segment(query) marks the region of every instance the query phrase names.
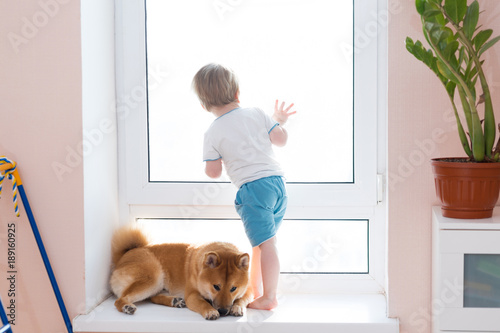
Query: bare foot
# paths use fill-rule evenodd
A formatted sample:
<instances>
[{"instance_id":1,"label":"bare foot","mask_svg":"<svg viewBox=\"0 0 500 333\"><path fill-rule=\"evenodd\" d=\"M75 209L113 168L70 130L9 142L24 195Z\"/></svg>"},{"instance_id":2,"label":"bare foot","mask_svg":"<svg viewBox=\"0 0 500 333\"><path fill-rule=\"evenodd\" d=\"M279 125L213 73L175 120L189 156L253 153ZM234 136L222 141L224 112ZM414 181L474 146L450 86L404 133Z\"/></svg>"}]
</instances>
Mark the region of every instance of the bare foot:
<instances>
[{"instance_id":1,"label":"bare foot","mask_svg":"<svg viewBox=\"0 0 500 333\"><path fill-rule=\"evenodd\" d=\"M271 310L278 306L278 302L276 298L267 298L262 296L256 299L248 305L248 308L264 310Z\"/></svg>"}]
</instances>

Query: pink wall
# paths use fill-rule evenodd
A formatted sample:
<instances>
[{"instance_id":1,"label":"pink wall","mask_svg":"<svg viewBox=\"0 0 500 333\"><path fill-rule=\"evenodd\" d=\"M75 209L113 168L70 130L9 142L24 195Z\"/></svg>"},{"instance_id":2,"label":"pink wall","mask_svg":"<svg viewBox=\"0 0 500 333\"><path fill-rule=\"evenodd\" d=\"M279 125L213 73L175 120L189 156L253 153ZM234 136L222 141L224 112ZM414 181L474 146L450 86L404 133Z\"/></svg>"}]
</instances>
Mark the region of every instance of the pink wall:
<instances>
[{"instance_id":1,"label":"pink wall","mask_svg":"<svg viewBox=\"0 0 500 333\"><path fill-rule=\"evenodd\" d=\"M431 206L439 204L436 199L429 159L442 156L464 156L454 128L453 113L446 94L440 82L428 69L405 50L404 40L407 36L424 41L419 17L414 8L414 0L389 0L390 6L399 6L400 10L391 17L389 28L388 119L388 172L389 228L388 233L389 249L388 253L389 307L389 316L400 317L401 332L430 332L432 312L431 305ZM499 60L500 46L496 46L487 59L487 67L489 74L495 109L500 111L500 67ZM500 3L495 1L480 1L481 10L486 10L481 23L499 33L500 29Z\"/></svg>"},{"instance_id":2,"label":"pink wall","mask_svg":"<svg viewBox=\"0 0 500 333\"><path fill-rule=\"evenodd\" d=\"M84 304L84 295L83 182L82 163L76 161L60 181L53 169L54 162L65 164L69 149L75 149L82 136L82 122L80 34L80 4L79 0L38 1L33 0L20 2L0 1L0 52L1 56L0 81L1 118L0 123L0 153L18 162L19 170L37 222L71 317L76 316ZM16 218L13 212L11 182L6 180L0 202L0 289L4 304L14 298L7 296L7 290L11 288L6 279L7 249L7 224L16 223L16 278L15 285L16 317L14 332L53 333L65 332L65 326L62 320L24 211L21 207L21 218ZM41 3L50 4L44 7Z\"/></svg>"}]
</instances>

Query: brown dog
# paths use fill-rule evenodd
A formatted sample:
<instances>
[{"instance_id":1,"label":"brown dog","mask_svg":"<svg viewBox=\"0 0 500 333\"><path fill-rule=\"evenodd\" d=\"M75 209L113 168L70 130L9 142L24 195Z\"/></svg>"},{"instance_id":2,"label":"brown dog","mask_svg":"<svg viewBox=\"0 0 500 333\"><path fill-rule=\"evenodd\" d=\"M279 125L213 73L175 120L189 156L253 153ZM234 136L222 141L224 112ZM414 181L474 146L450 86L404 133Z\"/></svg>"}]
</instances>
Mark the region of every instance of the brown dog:
<instances>
[{"instance_id":1,"label":"brown dog","mask_svg":"<svg viewBox=\"0 0 500 333\"><path fill-rule=\"evenodd\" d=\"M114 268L110 281L112 291L118 298L115 303L116 308L121 312L132 314L136 311L136 307L133 303L150 298L153 303L174 307L186 307L200 314L206 319L213 320L222 315L242 316L248 303L252 300L252 293L248 283L249 255L241 252L232 244L220 242L216 242L200 245L180 244L168 244L150 245L146 237L139 228L131 227L124 227L115 233L112 240L112 257Z\"/></svg>"}]
</instances>

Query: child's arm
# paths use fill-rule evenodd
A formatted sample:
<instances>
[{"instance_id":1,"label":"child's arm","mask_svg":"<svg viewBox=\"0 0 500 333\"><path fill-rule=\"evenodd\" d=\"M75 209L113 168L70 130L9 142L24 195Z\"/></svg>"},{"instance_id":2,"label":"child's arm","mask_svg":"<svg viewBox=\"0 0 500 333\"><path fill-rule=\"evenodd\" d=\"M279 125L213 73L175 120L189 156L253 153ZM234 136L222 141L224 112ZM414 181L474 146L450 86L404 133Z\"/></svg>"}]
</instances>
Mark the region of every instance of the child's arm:
<instances>
[{"instance_id":1,"label":"child's arm","mask_svg":"<svg viewBox=\"0 0 500 333\"><path fill-rule=\"evenodd\" d=\"M288 137L287 131L282 127L281 126L277 126L269 133L270 137L271 143L278 147L282 147L286 145Z\"/></svg>"},{"instance_id":2,"label":"child's arm","mask_svg":"<svg viewBox=\"0 0 500 333\"><path fill-rule=\"evenodd\" d=\"M280 126L276 126L270 133L270 137L271 143L279 147L285 146L287 142L288 136L287 131L282 126L288 121L288 117L296 113L296 111L289 112L292 107L293 107L293 103L285 109L284 108L285 104L284 101L278 109L278 100L276 100L275 107L275 111L273 115L273 119L278 122Z\"/></svg>"},{"instance_id":3,"label":"child's arm","mask_svg":"<svg viewBox=\"0 0 500 333\"><path fill-rule=\"evenodd\" d=\"M205 172L208 177L213 178L218 178L221 176L222 172L222 160L220 157L219 159L210 161L206 161Z\"/></svg>"}]
</instances>

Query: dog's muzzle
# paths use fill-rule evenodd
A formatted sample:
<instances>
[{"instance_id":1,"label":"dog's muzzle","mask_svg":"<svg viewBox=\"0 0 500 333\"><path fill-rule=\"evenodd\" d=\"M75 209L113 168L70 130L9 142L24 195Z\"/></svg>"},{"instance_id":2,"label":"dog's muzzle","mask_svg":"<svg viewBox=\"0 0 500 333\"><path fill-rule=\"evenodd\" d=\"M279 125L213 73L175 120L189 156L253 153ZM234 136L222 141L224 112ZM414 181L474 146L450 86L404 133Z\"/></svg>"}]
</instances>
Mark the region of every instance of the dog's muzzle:
<instances>
[{"instance_id":1,"label":"dog's muzzle","mask_svg":"<svg viewBox=\"0 0 500 333\"><path fill-rule=\"evenodd\" d=\"M221 308L222 309L218 309L218 311L221 316L225 316L229 313L229 309Z\"/></svg>"}]
</instances>

